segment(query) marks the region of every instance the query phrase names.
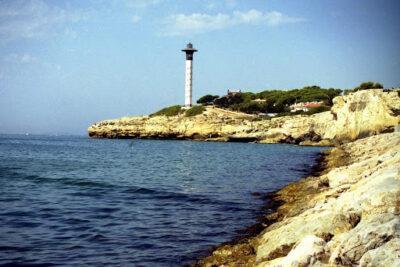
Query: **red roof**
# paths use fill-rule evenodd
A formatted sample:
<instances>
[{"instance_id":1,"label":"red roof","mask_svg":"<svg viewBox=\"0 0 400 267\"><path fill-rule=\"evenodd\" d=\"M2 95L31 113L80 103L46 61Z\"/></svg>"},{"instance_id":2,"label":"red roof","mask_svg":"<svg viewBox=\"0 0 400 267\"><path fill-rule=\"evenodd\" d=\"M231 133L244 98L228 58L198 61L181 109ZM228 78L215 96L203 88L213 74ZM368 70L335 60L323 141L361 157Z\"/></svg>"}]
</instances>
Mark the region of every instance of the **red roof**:
<instances>
[{"instance_id":1,"label":"red roof","mask_svg":"<svg viewBox=\"0 0 400 267\"><path fill-rule=\"evenodd\" d=\"M319 103L308 103L304 105L304 107L311 108L315 107L319 107L322 105Z\"/></svg>"},{"instance_id":2,"label":"red roof","mask_svg":"<svg viewBox=\"0 0 400 267\"><path fill-rule=\"evenodd\" d=\"M322 105L324 103L320 102L299 102L301 103L296 103L290 106L290 107L295 108L305 108L318 107Z\"/></svg>"}]
</instances>

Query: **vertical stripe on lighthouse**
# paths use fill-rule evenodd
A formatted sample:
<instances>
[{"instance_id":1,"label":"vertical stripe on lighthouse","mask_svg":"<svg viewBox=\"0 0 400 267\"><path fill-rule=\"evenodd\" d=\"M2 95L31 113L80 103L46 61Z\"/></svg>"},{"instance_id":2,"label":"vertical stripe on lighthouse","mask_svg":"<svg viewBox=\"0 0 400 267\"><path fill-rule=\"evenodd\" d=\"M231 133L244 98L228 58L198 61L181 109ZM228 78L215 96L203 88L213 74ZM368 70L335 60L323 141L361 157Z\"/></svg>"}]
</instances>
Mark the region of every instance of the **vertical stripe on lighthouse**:
<instances>
[{"instance_id":1,"label":"vertical stripe on lighthouse","mask_svg":"<svg viewBox=\"0 0 400 267\"><path fill-rule=\"evenodd\" d=\"M185 66L185 106L187 107L191 107L192 105L192 60L188 60L187 58Z\"/></svg>"}]
</instances>

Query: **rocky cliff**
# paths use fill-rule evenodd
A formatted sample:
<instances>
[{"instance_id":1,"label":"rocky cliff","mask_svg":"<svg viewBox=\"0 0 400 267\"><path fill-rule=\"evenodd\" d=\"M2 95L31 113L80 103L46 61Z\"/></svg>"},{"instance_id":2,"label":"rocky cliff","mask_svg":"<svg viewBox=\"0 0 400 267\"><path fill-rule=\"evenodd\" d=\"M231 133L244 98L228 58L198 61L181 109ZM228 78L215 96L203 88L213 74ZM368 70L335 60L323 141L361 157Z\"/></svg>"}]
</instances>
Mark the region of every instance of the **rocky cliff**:
<instances>
[{"instance_id":1,"label":"rocky cliff","mask_svg":"<svg viewBox=\"0 0 400 267\"><path fill-rule=\"evenodd\" d=\"M265 229L258 236L244 240L234 245L225 245L214 251L212 255L197 263L201 266L364 266L400 266L400 132L382 134L362 139L335 148L326 154L325 170L317 176L312 176L289 185L276 193L274 199L282 204L275 213L267 215L265 219Z\"/></svg>"},{"instance_id":2,"label":"rocky cliff","mask_svg":"<svg viewBox=\"0 0 400 267\"><path fill-rule=\"evenodd\" d=\"M386 92L377 89L361 91L344 96L336 97L331 111L315 114L310 116L302 115L281 117L269 119L264 119L257 116L210 107L202 114L190 117L183 115L169 117L163 116L152 116L128 117L112 120L107 120L96 123L89 127L88 132L90 137L113 138L159 138L225 141L234 140L258 141L264 143L276 143L281 142L307 144L329 144L333 141L348 141L382 132L389 131L400 122L400 104L399 91Z\"/></svg>"}]
</instances>

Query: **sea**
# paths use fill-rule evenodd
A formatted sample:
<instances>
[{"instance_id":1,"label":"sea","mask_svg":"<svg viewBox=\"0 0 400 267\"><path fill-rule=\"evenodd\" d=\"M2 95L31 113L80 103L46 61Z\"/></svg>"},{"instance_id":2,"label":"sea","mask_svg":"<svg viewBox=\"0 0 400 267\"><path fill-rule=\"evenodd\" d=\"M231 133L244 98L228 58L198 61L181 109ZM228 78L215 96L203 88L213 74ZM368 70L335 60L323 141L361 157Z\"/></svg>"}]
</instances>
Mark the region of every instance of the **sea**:
<instances>
[{"instance_id":1,"label":"sea","mask_svg":"<svg viewBox=\"0 0 400 267\"><path fill-rule=\"evenodd\" d=\"M112 139L92 139L82 136L50 136L0 135L0 266L182 266L208 254L211 248L236 238L241 231L254 223L263 212L263 196L305 176L313 165L318 153L325 148L275 144L229 143L162 140Z\"/></svg>"}]
</instances>

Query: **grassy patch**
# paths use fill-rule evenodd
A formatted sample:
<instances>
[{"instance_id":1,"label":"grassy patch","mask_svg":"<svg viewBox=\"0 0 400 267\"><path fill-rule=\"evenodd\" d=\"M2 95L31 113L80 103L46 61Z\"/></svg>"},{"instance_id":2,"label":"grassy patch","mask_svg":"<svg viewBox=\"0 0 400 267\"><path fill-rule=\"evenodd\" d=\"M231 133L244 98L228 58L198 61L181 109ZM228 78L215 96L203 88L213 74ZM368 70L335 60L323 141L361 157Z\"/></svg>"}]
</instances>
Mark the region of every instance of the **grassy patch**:
<instances>
[{"instance_id":1,"label":"grassy patch","mask_svg":"<svg viewBox=\"0 0 400 267\"><path fill-rule=\"evenodd\" d=\"M151 117L158 116L175 116L180 114L184 112L184 111L180 105L175 105L173 106L167 107L160 110L150 115Z\"/></svg>"},{"instance_id":2,"label":"grassy patch","mask_svg":"<svg viewBox=\"0 0 400 267\"><path fill-rule=\"evenodd\" d=\"M194 106L187 110L186 109L185 115L186 117L190 117L202 114L206 109L204 106L200 105L198 106Z\"/></svg>"}]
</instances>

